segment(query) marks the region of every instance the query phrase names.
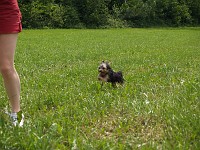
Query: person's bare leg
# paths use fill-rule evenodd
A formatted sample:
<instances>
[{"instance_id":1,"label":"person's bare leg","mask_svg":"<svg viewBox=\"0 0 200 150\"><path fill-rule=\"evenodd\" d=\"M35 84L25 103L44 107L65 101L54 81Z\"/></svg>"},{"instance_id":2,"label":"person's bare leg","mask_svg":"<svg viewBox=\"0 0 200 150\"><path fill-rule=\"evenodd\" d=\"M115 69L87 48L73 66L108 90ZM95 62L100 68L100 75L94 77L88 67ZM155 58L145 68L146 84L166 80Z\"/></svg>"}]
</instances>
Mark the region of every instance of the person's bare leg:
<instances>
[{"instance_id":1,"label":"person's bare leg","mask_svg":"<svg viewBox=\"0 0 200 150\"><path fill-rule=\"evenodd\" d=\"M12 112L14 112L16 113L20 111L20 80L18 75L15 69L14 64L14 58L17 40L18 35L17 33L15 34L0 34L0 72L2 75L4 83L5 88L10 102Z\"/></svg>"}]
</instances>

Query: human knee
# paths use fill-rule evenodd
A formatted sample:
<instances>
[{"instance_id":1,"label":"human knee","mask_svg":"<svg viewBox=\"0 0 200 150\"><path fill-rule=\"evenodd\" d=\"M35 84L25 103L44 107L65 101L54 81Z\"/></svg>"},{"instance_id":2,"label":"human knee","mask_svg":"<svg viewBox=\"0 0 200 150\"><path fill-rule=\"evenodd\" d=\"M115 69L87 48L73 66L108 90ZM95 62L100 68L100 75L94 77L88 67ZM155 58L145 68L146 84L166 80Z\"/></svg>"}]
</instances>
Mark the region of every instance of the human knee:
<instances>
[{"instance_id":1,"label":"human knee","mask_svg":"<svg viewBox=\"0 0 200 150\"><path fill-rule=\"evenodd\" d=\"M1 75L6 77L12 74L15 70L14 67L7 65L9 66L0 66L0 73L3 74Z\"/></svg>"}]
</instances>

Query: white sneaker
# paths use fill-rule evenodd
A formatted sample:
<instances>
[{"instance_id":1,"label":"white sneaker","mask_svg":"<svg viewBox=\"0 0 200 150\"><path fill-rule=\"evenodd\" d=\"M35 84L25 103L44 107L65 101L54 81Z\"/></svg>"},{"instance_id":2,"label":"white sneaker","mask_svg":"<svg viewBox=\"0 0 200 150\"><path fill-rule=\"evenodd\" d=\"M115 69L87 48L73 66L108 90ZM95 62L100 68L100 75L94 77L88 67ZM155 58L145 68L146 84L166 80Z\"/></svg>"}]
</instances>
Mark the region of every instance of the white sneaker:
<instances>
[{"instance_id":1,"label":"white sneaker","mask_svg":"<svg viewBox=\"0 0 200 150\"><path fill-rule=\"evenodd\" d=\"M12 124L15 126L19 125L17 126L22 127L24 123L24 116L22 112L21 111L17 113L10 113L6 112L6 114L8 114L11 118Z\"/></svg>"},{"instance_id":2,"label":"white sneaker","mask_svg":"<svg viewBox=\"0 0 200 150\"><path fill-rule=\"evenodd\" d=\"M24 115L25 114L21 113L21 117L18 117L19 121L19 127L22 127L24 123Z\"/></svg>"}]
</instances>

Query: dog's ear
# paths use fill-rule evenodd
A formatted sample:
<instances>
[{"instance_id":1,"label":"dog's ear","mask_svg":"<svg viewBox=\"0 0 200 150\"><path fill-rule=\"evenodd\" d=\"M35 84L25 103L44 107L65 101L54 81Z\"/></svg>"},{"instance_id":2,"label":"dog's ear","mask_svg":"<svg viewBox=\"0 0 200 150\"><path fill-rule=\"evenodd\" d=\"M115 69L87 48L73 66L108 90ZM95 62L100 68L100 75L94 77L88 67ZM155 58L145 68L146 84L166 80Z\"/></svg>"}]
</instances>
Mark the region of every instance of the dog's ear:
<instances>
[{"instance_id":1,"label":"dog's ear","mask_svg":"<svg viewBox=\"0 0 200 150\"><path fill-rule=\"evenodd\" d=\"M104 61L103 59L100 63L101 64L106 62Z\"/></svg>"},{"instance_id":2,"label":"dog's ear","mask_svg":"<svg viewBox=\"0 0 200 150\"><path fill-rule=\"evenodd\" d=\"M111 69L110 64L111 63L106 62L106 65L107 69Z\"/></svg>"},{"instance_id":3,"label":"dog's ear","mask_svg":"<svg viewBox=\"0 0 200 150\"><path fill-rule=\"evenodd\" d=\"M110 66L111 66L111 62L107 61L103 62L107 64Z\"/></svg>"}]
</instances>

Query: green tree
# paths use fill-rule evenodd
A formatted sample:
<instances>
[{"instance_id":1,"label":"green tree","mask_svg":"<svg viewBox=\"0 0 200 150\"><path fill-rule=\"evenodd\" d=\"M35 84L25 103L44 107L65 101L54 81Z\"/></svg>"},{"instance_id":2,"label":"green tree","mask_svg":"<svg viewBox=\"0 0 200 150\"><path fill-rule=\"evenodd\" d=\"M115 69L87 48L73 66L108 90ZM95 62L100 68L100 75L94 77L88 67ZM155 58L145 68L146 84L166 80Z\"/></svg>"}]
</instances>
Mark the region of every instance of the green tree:
<instances>
[{"instance_id":1,"label":"green tree","mask_svg":"<svg viewBox=\"0 0 200 150\"><path fill-rule=\"evenodd\" d=\"M62 26L65 28L81 28L85 26L81 23L81 22L79 18L79 15L76 9L72 6L71 6L65 5L67 6L63 6L64 11L63 18L64 25Z\"/></svg>"},{"instance_id":2,"label":"green tree","mask_svg":"<svg viewBox=\"0 0 200 150\"><path fill-rule=\"evenodd\" d=\"M75 5L80 15L80 20L88 27L101 27L106 25L108 20L109 12L108 13L108 8L104 0L80 0L75 2Z\"/></svg>"},{"instance_id":3,"label":"green tree","mask_svg":"<svg viewBox=\"0 0 200 150\"><path fill-rule=\"evenodd\" d=\"M168 25L173 25L180 26L178 25L189 24L191 22L191 18L190 11L188 7L185 3L184 1L172 0L165 0L161 1L157 0L156 5L156 9L157 19L160 23Z\"/></svg>"},{"instance_id":4,"label":"green tree","mask_svg":"<svg viewBox=\"0 0 200 150\"><path fill-rule=\"evenodd\" d=\"M200 25L200 0L95 0L97 1L91 0L18 0L23 17L23 27L28 28L45 28L43 27L52 28L78 28L87 27L91 28L108 27L121 27L128 26L132 27L161 26L171 26L194 25Z\"/></svg>"},{"instance_id":5,"label":"green tree","mask_svg":"<svg viewBox=\"0 0 200 150\"><path fill-rule=\"evenodd\" d=\"M128 1L122 5L122 16L123 20L127 20L131 26L145 26L146 24L146 20L150 13L151 9L149 9L149 5L145 2L144 2L141 0L130 0Z\"/></svg>"},{"instance_id":6,"label":"green tree","mask_svg":"<svg viewBox=\"0 0 200 150\"><path fill-rule=\"evenodd\" d=\"M191 13L192 20L194 24L200 24L200 1L198 0L185 0L186 3L189 9L189 10Z\"/></svg>"}]
</instances>

